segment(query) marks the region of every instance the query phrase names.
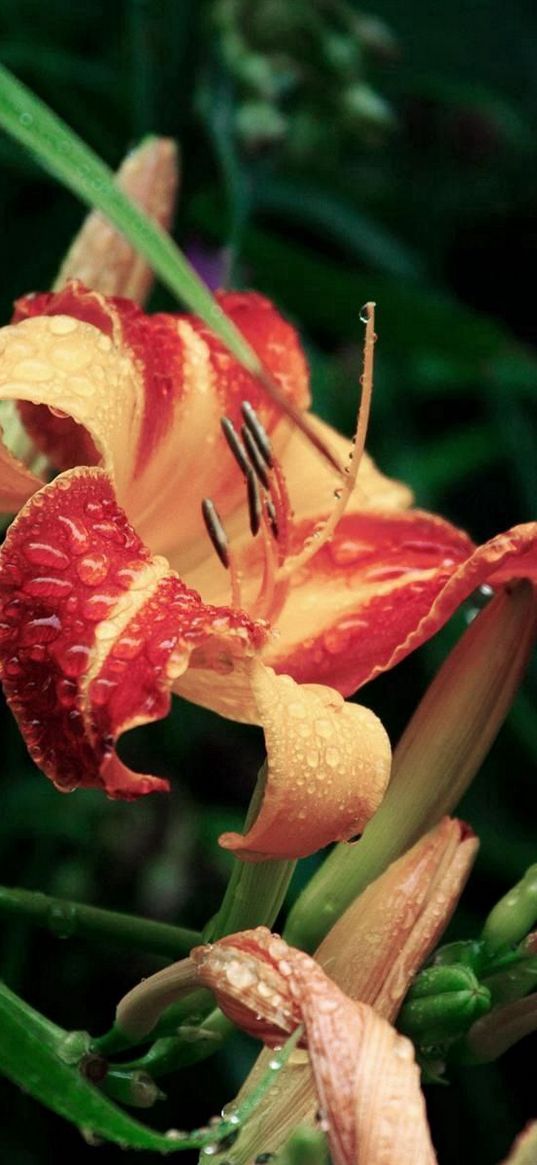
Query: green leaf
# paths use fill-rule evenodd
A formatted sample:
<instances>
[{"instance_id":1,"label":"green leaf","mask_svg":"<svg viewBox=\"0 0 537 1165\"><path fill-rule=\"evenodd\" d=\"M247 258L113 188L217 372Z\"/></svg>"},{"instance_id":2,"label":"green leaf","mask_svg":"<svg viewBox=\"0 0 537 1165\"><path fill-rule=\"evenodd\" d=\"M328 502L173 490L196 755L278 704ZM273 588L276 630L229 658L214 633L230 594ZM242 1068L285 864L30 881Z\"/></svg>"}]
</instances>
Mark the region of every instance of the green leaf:
<instances>
[{"instance_id":1,"label":"green leaf","mask_svg":"<svg viewBox=\"0 0 537 1165\"><path fill-rule=\"evenodd\" d=\"M115 185L113 173L74 132L25 86L6 69L0 65L0 126L35 156L42 166L92 208L99 209L122 233L139 253L144 256L165 285L209 326L247 369L257 376L262 371L259 359L244 338L221 309L199 277L169 236L153 222Z\"/></svg>"},{"instance_id":2,"label":"green leaf","mask_svg":"<svg viewBox=\"0 0 537 1165\"><path fill-rule=\"evenodd\" d=\"M237 1132L238 1127L248 1119L273 1084L274 1071L285 1064L302 1033L300 1026L271 1063L271 1067L241 1105L216 1125L189 1134L173 1130L161 1134L135 1120L116 1106L81 1074L77 1065L90 1038L83 1033L66 1033L25 1003L4 984L0 984L0 1071L39 1101L79 1127L84 1131L126 1147L153 1150L165 1153L214 1145Z\"/></svg>"}]
</instances>

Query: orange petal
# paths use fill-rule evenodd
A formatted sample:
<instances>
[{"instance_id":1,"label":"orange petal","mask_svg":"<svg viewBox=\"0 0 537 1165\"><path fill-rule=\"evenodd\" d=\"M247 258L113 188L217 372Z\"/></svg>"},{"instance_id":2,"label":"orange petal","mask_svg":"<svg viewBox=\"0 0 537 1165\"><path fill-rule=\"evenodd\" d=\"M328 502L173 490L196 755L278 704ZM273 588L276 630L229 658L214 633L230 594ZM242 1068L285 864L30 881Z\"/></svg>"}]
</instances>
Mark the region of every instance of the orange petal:
<instances>
[{"instance_id":1,"label":"orange petal","mask_svg":"<svg viewBox=\"0 0 537 1165\"><path fill-rule=\"evenodd\" d=\"M366 1004L353 1002L332 982L313 959L283 942L263 927L228 937L211 946L193 949L191 959L198 967L199 983L212 989L224 1013L272 1045L302 1023L329 1143L335 1165L355 1165L356 1161L377 1165L395 1158L403 1165L432 1165L434 1159L412 1046Z\"/></svg>"},{"instance_id":2,"label":"orange petal","mask_svg":"<svg viewBox=\"0 0 537 1165\"><path fill-rule=\"evenodd\" d=\"M220 844L247 860L263 860L267 857L292 858L305 856L336 840L347 840L359 833L379 806L389 778L391 753L388 737L378 718L365 707L345 703L334 690L315 685L298 686L290 677L279 676L257 664L252 667L252 691L256 704L258 721L263 724L267 751L268 771L262 805L258 816L246 835L231 833L220 836Z\"/></svg>"},{"instance_id":3,"label":"orange petal","mask_svg":"<svg viewBox=\"0 0 537 1165\"><path fill-rule=\"evenodd\" d=\"M85 786L104 787L109 795L130 799L154 789L167 789L167 781L129 771L115 755L114 742L126 729L160 718L168 713L172 681L189 666L197 666L196 652L203 653L203 667L232 670L236 660L259 649L264 632L240 612L205 606L197 594L185 586L163 558L152 558L117 504L108 476L99 469L82 469L64 473L30 500L12 525L0 554L0 664L5 692L33 758L61 790Z\"/></svg>"},{"instance_id":4,"label":"orange petal","mask_svg":"<svg viewBox=\"0 0 537 1165\"><path fill-rule=\"evenodd\" d=\"M80 280L88 287L108 295L124 296L142 304L149 293L154 277L146 262L117 230L98 212L94 211L87 218L72 244L55 281L54 290L59 290L72 279ZM166 230L170 227L175 203L179 177L177 147L171 139L148 137L135 149L127 155L116 176L117 185L154 220Z\"/></svg>"},{"instance_id":5,"label":"orange petal","mask_svg":"<svg viewBox=\"0 0 537 1165\"><path fill-rule=\"evenodd\" d=\"M317 974L311 981L303 964L295 981L303 999L302 1014L307 1030L310 1059L334 1165L381 1165L393 1161L400 1165L434 1165L436 1159L428 1127L424 1100L420 1087L420 1075L411 1042L400 1035L367 1004L350 1002L338 992L339 998L328 995Z\"/></svg>"},{"instance_id":6,"label":"orange petal","mask_svg":"<svg viewBox=\"0 0 537 1165\"><path fill-rule=\"evenodd\" d=\"M100 461L114 475L118 496L143 538L155 552L174 554L184 567L189 546L198 558L210 553L200 510L202 497L211 496L224 515L246 499L243 479L220 431L220 418L226 413L239 424L241 400L250 399L270 432L277 425L280 414L253 376L245 372L217 339L194 316L146 315L128 300L106 298L75 283L57 294L28 297L17 302L17 325L0 332L0 396L18 399L25 425L37 445L59 469ZM254 294L221 293L219 302L262 358L276 380L298 406L308 402L307 370L296 334L266 299ZM189 500L177 518L182 497ZM50 408L69 417L50 415Z\"/></svg>"},{"instance_id":7,"label":"orange petal","mask_svg":"<svg viewBox=\"0 0 537 1165\"><path fill-rule=\"evenodd\" d=\"M275 625L279 636L268 646L264 660L278 671L284 671L303 683L314 679L332 685L345 695L394 665L433 635L476 588L485 583L495 586L520 578L537 579L537 522L515 527L475 550L468 536L441 519L416 510L408 513L345 515L330 544L322 549L297 576ZM308 528L304 523L295 534L301 543Z\"/></svg>"}]
</instances>

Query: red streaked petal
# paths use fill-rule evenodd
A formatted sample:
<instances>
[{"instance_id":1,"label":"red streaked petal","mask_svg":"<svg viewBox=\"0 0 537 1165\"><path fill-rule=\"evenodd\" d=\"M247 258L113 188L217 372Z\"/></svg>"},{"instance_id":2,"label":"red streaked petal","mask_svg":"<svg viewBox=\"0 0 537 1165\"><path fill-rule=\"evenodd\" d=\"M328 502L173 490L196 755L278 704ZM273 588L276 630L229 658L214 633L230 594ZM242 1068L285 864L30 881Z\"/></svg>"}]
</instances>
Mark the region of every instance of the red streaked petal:
<instances>
[{"instance_id":1,"label":"red streaked petal","mask_svg":"<svg viewBox=\"0 0 537 1165\"><path fill-rule=\"evenodd\" d=\"M100 212L94 211L87 216L63 263L55 283L55 291L74 279L81 280L86 286L107 295L124 296L142 304L149 293L154 277L146 262L117 230L111 226ZM116 176L117 185L135 201L146 213L166 230L170 228L178 182L178 157L176 144L170 139L149 137L127 155Z\"/></svg>"},{"instance_id":2,"label":"red streaked petal","mask_svg":"<svg viewBox=\"0 0 537 1165\"><path fill-rule=\"evenodd\" d=\"M262 805L258 815L246 834L228 833L220 837L220 844L249 861L303 857L337 840L346 840L361 832L381 802L390 774L391 752L388 737L380 721L368 708L344 702L336 691L316 685L299 686L290 677L277 675L255 662L252 667L252 691L256 703L258 720L263 725L267 752L267 774Z\"/></svg>"},{"instance_id":3,"label":"red streaked petal","mask_svg":"<svg viewBox=\"0 0 537 1165\"><path fill-rule=\"evenodd\" d=\"M33 496L13 524L0 554L0 661L5 692L33 758L60 789L103 786L110 796L133 797L168 785L155 777L130 772L114 754L114 741L128 728L163 717L169 709L171 684L202 652L203 666L233 668L234 660L258 647L264 633L239 612L209 607L170 570L165 559L152 558L118 506L107 474L96 468L67 472Z\"/></svg>"},{"instance_id":4,"label":"red streaked petal","mask_svg":"<svg viewBox=\"0 0 537 1165\"><path fill-rule=\"evenodd\" d=\"M24 332L9 329L3 347L18 340L33 343L33 328L44 330L43 316L72 317L102 331L107 344L113 341L116 364L114 397L127 415L107 436L106 445L93 417L99 415L101 385L90 376L89 398L95 407L88 417L67 386L28 383L24 375L5 374L4 394L28 402L20 406L25 424L35 441L60 469L80 463L96 463L95 446L116 478L118 496L141 535L154 551L175 555L193 545L196 560L207 553L207 542L200 510L202 497L211 496L224 516L245 500L245 484L220 431L220 418L227 413L240 425L240 403L245 398L258 407L263 424L273 432L280 415L254 377L246 372L201 321L192 316L146 315L129 300L105 298L75 282L59 293L25 297L17 302L15 318ZM296 333L266 299L254 293L220 293L219 303L244 333L283 389L297 404L308 403L307 369ZM128 480L119 479L116 464L129 450ZM52 417L40 404L62 411L79 423ZM178 528L178 502L185 495L189 496ZM39 360L50 363L40 344ZM288 433L287 421L279 423L282 432ZM89 434L91 445L80 429L82 424ZM111 409L109 400L101 408Z\"/></svg>"},{"instance_id":5,"label":"red streaked petal","mask_svg":"<svg viewBox=\"0 0 537 1165\"><path fill-rule=\"evenodd\" d=\"M537 522L515 527L475 549L468 536L442 519L419 511L396 514L353 514L344 517L333 538L296 577L276 624L278 635L267 649L264 659L278 671L287 672L303 683L315 678L347 694L394 665L432 636L479 585L486 583L495 587L520 578L537 579Z\"/></svg>"},{"instance_id":6,"label":"red streaked petal","mask_svg":"<svg viewBox=\"0 0 537 1165\"><path fill-rule=\"evenodd\" d=\"M267 648L264 660L278 671L288 673L301 682L316 681L329 684L346 695L395 662L394 653L430 612L431 606L457 566L466 562L474 547L468 536L439 518L416 511L402 512L349 514L343 518L331 540L292 578L285 604L275 623L277 635ZM316 524L303 522L294 531L295 544L300 546Z\"/></svg>"}]
</instances>

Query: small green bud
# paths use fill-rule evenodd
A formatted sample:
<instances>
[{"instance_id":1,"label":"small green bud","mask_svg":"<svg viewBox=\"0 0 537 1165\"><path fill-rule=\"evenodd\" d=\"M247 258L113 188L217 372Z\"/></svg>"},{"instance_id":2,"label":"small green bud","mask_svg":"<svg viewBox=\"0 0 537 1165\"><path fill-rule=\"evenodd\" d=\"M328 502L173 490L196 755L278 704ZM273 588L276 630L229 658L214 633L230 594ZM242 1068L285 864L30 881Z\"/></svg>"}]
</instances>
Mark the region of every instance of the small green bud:
<instances>
[{"instance_id":1,"label":"small green bud","mask_svg":"<svg viewBox=\"0 0 537 1165\"><path fill-rule=\"evenodd\" d=\"M504 948L508 948L518 942L526 936L537 920L537 864L530 866L523 878L499 901L488 916L482 934L488 956L492 955Z\"/></svg>"},{"instance_id":2,"label":"small green bud","mask_svg":"<svg viewBox=\"0 0 537 1165\"><path fill-rule=\"evenodd\" d=\"M476 940L466 940L449 943L441 947L434 953L434 966L446 965L455 963L469 966L473 971L478 971L482 957L482 943Z\"/></svg>"},{"instance_id":3,"label":"small green bud","mask_svg":"<svg viewBox=\"0 0 537 1165\"><path fill-rule=\"evenodd\" d=\"M470 967L463 964L446 964L427 967L418 974L408 992L405 1000L418 999L459 991L474 990L479 986L478 980Z\"/></svg>"},{"instance_id":4,"label":"small green bud","mask_svg":"<svg viewBox=\"0 0 537 1165\"><path fill-rule=\"evenodd\" d=\"M400 1030L422 1046L440 1045L453 1040L465 1033L475 1021L489 1010L491 1004L490 991L479 983L471 968L462 964L454 965L428 967L418 975L407 996L396 1024Z\"/></svg>"}]
</instances>

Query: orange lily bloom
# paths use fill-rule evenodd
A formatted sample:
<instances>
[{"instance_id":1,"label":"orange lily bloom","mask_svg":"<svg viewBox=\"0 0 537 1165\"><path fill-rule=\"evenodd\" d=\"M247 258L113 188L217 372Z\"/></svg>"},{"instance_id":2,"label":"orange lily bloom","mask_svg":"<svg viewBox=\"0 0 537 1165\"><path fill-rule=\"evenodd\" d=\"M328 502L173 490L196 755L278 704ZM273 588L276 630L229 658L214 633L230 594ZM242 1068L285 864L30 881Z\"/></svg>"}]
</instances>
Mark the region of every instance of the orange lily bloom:
<instances>
[{"instance_id":1,"label":"orange lily bloom","mask_svg":"<svg viewBox=\"0 0 537 1165\"><path fill-rule=\"evenodd\" d=\"M224 843L244 857L299 856L360 831L380 802L389 774L389 743L374 714L340 698L401 659L435 631L475 587L486 581L496 585L537 572L536 524L518 527L475 551L469 537L438 517L407 509L411 499L406 487L387 480L356 447L347 484L321 462L314 447L199 319L186 315L147 315L130 299L105 295L76 281L54 292L20 298L12 326L0 330L0 399L16 402L26 432L59 475L47 486L5 447L0 459L0 507L19 511L0 556L0 661L5 692L35 760L60 789L100 785L112 796L132 797L167 786L165 781L128 771L114 753L115 740L125 729L166 715L171 690L225 715L265 726L270 764L262 811L246 837L227 835ZM306 414L309 403L307 367L296 332L266 299L253 293L219 293L219 304L251 343L294 412ZM142 296L148 283L143 270L133 276L123 252L115 287L104 257L107 289ZM343 463L348 443L313 417L309 431ZM86 273L99 285L99 272L75 246L61 276ZM373 339L371 319L367 328L364 380L370 382ZM99 236L92 219L85 241L95 250Z\"/></svg>"}]
</instances>

